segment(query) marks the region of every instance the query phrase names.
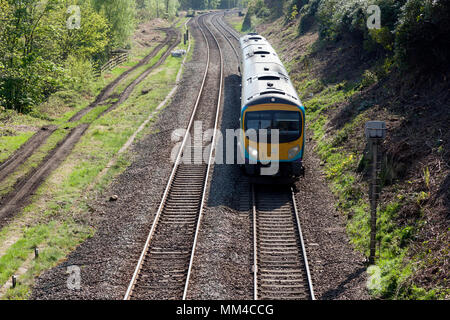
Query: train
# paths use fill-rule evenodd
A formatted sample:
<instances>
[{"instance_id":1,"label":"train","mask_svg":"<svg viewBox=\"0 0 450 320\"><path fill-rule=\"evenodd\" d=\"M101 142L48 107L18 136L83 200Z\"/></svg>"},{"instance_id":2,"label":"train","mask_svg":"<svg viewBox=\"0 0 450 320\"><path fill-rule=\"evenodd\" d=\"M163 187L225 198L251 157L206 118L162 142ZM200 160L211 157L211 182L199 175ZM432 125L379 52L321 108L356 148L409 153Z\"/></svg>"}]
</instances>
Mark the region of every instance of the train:
<instances>
[{"instance_id":1,"label":"train","mask_svg":"<svg viewBox=\"0 0 450 320\"><path fill-rule=\"evenodd\" d=\"M239 154L241 160L240 164L245 174L251 177L262 177L267 176L294 179L304 175L305 169L303 165L303 160L305 145L305 109L296 91L284 66L274 49L264 37L255 33L250 33L240 38L240 44L241 56L239 69L242 79L241 90L240 137L238 143Z\"/></svg>"}]
</instances>

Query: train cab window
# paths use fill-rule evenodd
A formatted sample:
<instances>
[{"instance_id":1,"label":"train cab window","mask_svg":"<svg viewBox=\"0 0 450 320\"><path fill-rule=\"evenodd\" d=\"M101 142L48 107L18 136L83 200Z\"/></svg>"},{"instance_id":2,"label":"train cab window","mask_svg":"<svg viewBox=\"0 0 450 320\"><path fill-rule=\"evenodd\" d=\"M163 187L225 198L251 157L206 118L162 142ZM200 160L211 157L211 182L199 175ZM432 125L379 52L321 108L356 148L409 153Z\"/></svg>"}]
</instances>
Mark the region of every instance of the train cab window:
<instances>
[{"instance_id":1,"label":"train cab window","mask_svg":"<svg viewBox=\"0 0 450 320\"><path fill-rule=\"evenodd\" d=\"M285 135L293 137L298 137L300 133L300 113L296 112L275 112L273 118L273 127L280 129L280 135Z\"/></svg>"},{"instance_id":2,"label":"train cab window","mask_svg":"<svg viewBox=\"0 0 450 320\"><path fill-rule=\"evenodd\" d=\"M259 51L255 51L254 54L263 55L267 55L271 53L269 51L257 50Z\"/></svg>"},{"instance_id":3,"label":"train cab window","mask_svg":"<svg viewBox=\"0 0 450 320\"><path fill-rule=\"evenodd\" d=\"M270 113L260 112L251 112L246 114L246 130L252 129L256 130L265 129L269 129L271 128L272 120L272 116Z\"/></svg>"},{"instance_id":4,"label":"train cab window","mask_svg":"<svg viewBox=\"0 0 450 320\"><path fill-rule=\"evenodd\" d=\"M262 40L262 38L260 37L250 37L249 40L256 40L254 41Z\"/></svg>"},{"instance_id":5,"label":"train cab window","mask_svg":"<svg viewBox=\"0 0 450 320\"><path fill-rule=\"evenodd\" d=\"M269 140L271 135L271 130L279 130L279 142L282 143L291 142L297 140L301 135L301 119L300 112L292 111L257 111L253 112L248 112L245 117L245 131L252 129L257 131L263 129L268 129Z\"/></svg>"}]
</instances>

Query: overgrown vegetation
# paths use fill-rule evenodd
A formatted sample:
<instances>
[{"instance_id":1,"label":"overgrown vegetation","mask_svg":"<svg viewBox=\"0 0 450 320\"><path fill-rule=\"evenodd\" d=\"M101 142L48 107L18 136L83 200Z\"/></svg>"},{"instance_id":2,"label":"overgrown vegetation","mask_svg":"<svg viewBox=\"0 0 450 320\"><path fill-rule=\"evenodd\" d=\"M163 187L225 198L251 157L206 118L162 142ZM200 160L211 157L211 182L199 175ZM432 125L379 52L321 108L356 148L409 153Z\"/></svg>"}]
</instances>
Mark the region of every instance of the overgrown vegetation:
<instances>
[{"instance_id":1,"label":"overgrown vegetation","mask_svg":"<svg viewBox=\"0 0 450 320\"><path fill-rule=\"evenodd\" d=\"M347 217L347 232L352 243L359 250L368 256L369 230L369 203L367 199L369 162L364 135L364 122L380 118L392 125L386 143L389 147L383 162L381 178L384 188L384 196L378 211L377 264L367 270L372 277L368 287L373 296L386 299L447 299L450 293L448 279L448 201L448 175L449 161L448 152L443 152L448 144L445 120L438 124L439 118L448 119L448 112L437 103L426 103L434 99L448 102L448 87L445 82L449 72L448 32L450 15L449 1L413 0L396 1L384 0L304 0L282 1L274 7L272 1L254 0L249 3L244 31L259 29L276 45L280 55L286 58L290 74L306 107L308 126L311 131L324 171L337 200L336 206ZM368 29L367 24L370 14L367 10L369 5L378 5L381 10L381 29ZM425 145L431 146L418 161L416 151ZM297 33L302 47L296 46L292 33ZM414 120L419 117L422 121L419 128ZM436 97L429 92L437 86ZM435 132L426 128L436 126ZM278 13L281 2L282 14ZM309 41L309 48L303 47Z\"/></svg>"},{"instance_id":2,"label":"overgrown vegetation","mask_svg":"<svg viewBox=\"0 0 450 320\"><path fill-rule=\"evenodd\" d=\"M253 16L266 21L275 19L284 14L286 23L300 17L299 33L302 34L309 30L313 22L317 22L321 39L336 41L348 36L357 42L368 53L388 56L392 55L397 66L410 70L419 66L422 71L436 70L450 63L448 48L450 44L450 39L448 35L450 31L450 2L440 0L284 0L280 1L262 0L251 0L248 6L248 11L243 24L243 31L251 30ZM367 21L372 13L367 10L372 5L377 5L381 10L381 29L367 29Z\"/></svg>"},{"instance_id":3,"label":"overgrown vegetation","mask_svg":"<svg viewBox=\"0 0 450 320\"><path fill-rule=\"evenodd\" d=\"M138 1L139 6L137 9L135 0L79 0L71 2L64 0L50 0L46 1L32 0L0 0L0 108L13 109L25 114L34 111L35 107L50 97L54 92L74 89L82 93L83 89L88 90L94 78L93 71L106 61L112 51L121 48L129 49L130 35L135 31L137 10L149 12L153 12L155 4L165 4L165 16L174 16L178 7L177 0L158 0ZM77 15L78 10L73 5L79 6L79 19Z\"/></svg>"}]
</instances>

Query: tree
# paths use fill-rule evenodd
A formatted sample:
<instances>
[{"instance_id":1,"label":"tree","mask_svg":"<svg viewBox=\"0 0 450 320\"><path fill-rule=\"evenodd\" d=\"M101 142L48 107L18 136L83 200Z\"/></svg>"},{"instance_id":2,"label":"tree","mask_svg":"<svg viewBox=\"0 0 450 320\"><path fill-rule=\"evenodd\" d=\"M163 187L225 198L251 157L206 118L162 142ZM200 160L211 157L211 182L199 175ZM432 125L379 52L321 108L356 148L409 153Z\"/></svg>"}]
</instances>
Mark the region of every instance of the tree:
<instances>
[{"instance_id":1,"label":"tree","mask_svg":"<svg viewBox=\"0 0 450 320\"><path fill-rule=\"evenodd\" d=\"M126 46L130 37L135 29L136 19L136 2L133 0L93 0L94 6L96 10L107 18L110 29L109 29L110 47L113 48Z\"/></svg>"}]
</instances>

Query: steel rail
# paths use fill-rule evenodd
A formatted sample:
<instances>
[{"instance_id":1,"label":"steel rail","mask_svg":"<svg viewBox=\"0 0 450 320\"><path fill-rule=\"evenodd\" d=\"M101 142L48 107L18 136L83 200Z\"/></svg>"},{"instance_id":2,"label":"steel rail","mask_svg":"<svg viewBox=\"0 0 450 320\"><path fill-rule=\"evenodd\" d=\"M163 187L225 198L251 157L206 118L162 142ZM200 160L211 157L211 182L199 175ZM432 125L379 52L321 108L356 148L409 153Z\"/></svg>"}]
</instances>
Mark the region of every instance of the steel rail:
<instances>
[{"instance_id":1,"label":"steel rail","mask_svg":"<svg viewBox=\"0 0 450 320\"><path fill-rule=\"evenodd\" d=\"M308 261L306 249L303 237L298 211L296 203L296 199L295 194L293 188L291 188L292 201L293 203L295 216L297 224L297 228L299 233L300 243L301 241L302 254L304 262L307 275L308 284L311 297L312 300L316 300L315 298L313 284Z\"/></svg>"},{"instance_id":2,"label":"steel rail","mask_svg":"<svg viewBox=\"0 0 450 320\"><path fill-rule=\"evenodd\" d=\"M187 127L185 136L179 149L178 154L174 163L173 168L164 192L160 205L153 221L151 229L147 238L131 280L124 297L124 300L129 300L131 296L133 289L139 274L147 252L156 229L156 227L161 216L164 205L167 198L178 167L180 163L182 155L188 139L190 130L194 121L194 120L204 88L210 64L210 48L205 34L199 26L200 29L207 45L207 60L201 86ZM186 22L186 26L187 24L189 21Z\"/></svg>"},{"instance_id":3,"label":"steel rail","mask_svg":"<svg viewBox=\"0 0 450 320\"><path fill-rule=\"evenodd\" d=\"M258 269L258 263L257 256L258 258L257 243L257 223L256 218L257 212L256 208L255 193L254 186L253 184L251 185L252 197L253 221L253 251L254 249L253 259L254 287L254 300L258 300L258 283L257 279Z\"/></svg>"},{"instance_id":4,"label":"steel rail","mask_svg":"<svg viewBox=\"0 0 450 320\"><path fill-rule=\"evenodd\" d=\"M240 33L239 36L236 36L237 31L233 28L229 26L227 22L225 22L222 18L221 22L222 21L227 25L226 29L228 33L238 41L239 41L239 39ZM225 14L223 14L223 17L225 17Z\"/></svg>"},{"instance_id":5,"label":"steel rail","mask_svg":"<svg viewBox=\"0 0 450 320\"><path fill-rule=\"evenodd\" d=\"M217 133L220 112L220 108L222 101L223 84L224 70L223 55L220 46L219 42L214 34L205 22L204 25L214 39L217 45L219 51L220 57L220 80L218 98L216 109L215 121L212 141L208 164L202 197L198 220L196 228L193 246L191 251L191 255L189 265L187 277L183 294L183 300L186 300L187 295L188 291L190 278L196 249L201 222L203 214L203 210L205 203L207 192L208 179L214 159L214 155ZM211 21L212 24L212 18Z\"/></svg>"},{"instance_id":6,"label":"steel rail","mask_svg":"<svg viewBox=\"0 0 450 320\"><path fill-rule=\"evenodd\" d=\"M292 203L292 212L295 217L295 226L297 230L300 246L296 243L299 248L300 257L303 262L303 267L307 282L308 293L310 300L316 300L314 290L306 250L297 208L295 195L293 190L291 187L289 196ZM258 258L259 254L259 242L258 238L259 228L257 214L258 216L258 206L256 196L255 186L253 183L251 186L253 218L253 256L254 300L259 300L259 279L258 275L259 271L259 264L260 262ZM261 252L269 250L267 248L261 247ZM271 297L276 299L276 293ZM269 278L269 273L264 276ZM290 228L286 226L286 231ZM289 280L280 280L284 282ZM261 219L268 219L266 217ZM264 230L267 226L263 227ZM289 270L285 273L288 274ZM279 220L279 218L274 218Z\"/></svg>"},{"instance_id":7,"label":"steel rail","mask_svg":"<svg viewBox=\"0 0 450 320\"><path fill-rule=\"evenodd\" d=\"M234 52L239 63L240 60L240 56L234 45L232 43L230 39L222 32L221 32L224 36L224 37L230 45ZM231 34L229 30L227 30L227 26L226 28L221 22L221 18L220 20L221 15L220 14L216 14L218 15L215 15L216 21L217 23L222 29ZM220 32L219 28L216 27L218 26L215 26L218 31ZM235 37L235 40L236 38L239 42L239 39Z\"/></svg>"},{"instance_id":8,"label":"steel rail","mask_svg":"<svg viewBox=\"0 0 450 320\"><path fill-rule=\"evenodd\" d=\"M206 35L203 28L205 28L217 44L218 52L220 56L220 70L219 87L213 134L211 148L203 184L200 205L198 212L196 228L189 261L188 268L184 285L183 296L183 300L186 299L192 270L201 222L203 214L203 210L206 202L208 180L213 162L213 158L215 150L216 136L220 111L220 107L222 102L223 72L223 58L220 46L217 39L207 25L202 19L209 15L205 15L200 17L197 22L200 30L207 44L207 62L205 72L202 83L186 133L179 151L170 177L164 194L145 245L134 273L131 281L124 298L126 300L130 299L136 285L147 255L151 250L151 243L164 210L166 202L173 189L172 187L176 188L175 177L178 176L178 169L181 168L181 158L186 147L187 139L193 123L196 116L197 110L204 92L206 80L210 72L211 58L211 44ZM203 23L203 27L200 25L200 21Z\"/></svg>"}]
</instances>

